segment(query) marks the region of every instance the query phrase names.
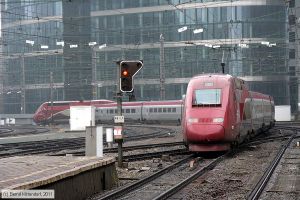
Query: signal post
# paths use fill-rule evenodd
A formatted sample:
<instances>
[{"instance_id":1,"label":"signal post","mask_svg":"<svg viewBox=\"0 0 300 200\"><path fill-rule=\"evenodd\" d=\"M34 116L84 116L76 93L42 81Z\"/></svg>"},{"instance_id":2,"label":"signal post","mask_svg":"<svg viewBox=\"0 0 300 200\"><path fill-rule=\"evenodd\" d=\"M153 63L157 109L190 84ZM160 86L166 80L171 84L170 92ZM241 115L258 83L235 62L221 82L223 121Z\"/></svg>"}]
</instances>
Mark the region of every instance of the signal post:
<instances>
[{"instance_id":1,"label":"signal post","mask_svg":"<svg viewBox=\"0 0 300 200\"><path fill-rule=\"evenodd\" d=\"M133 92L134 88L134 82L133 78L137 73L143 66L143 61L119 61L117 62L118 66L118 76L116 93L117 105L117 116L114 117L114 124L115 122L114 131L114 136L115 140L118 144L118 166L121 167L123 166L123 153L122 149L123 139L123 126L125 121L124 117L122 113L122 99L123 93L129 93Z\"/></svg>"}]
</instances>

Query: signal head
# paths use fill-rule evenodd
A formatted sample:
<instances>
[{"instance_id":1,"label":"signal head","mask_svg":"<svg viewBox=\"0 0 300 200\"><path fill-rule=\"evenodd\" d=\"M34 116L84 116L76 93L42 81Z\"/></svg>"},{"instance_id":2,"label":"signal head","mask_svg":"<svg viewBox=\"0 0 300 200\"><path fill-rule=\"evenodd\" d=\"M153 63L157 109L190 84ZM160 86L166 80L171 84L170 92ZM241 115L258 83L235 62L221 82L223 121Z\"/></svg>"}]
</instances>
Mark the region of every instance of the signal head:
<instances>
[{"instance_id":1,"label":"signal head","mask_svg":"<svg viewBox=\"0 0 300 200\"><path fill-rule=\"evenodd\" d=\"M143 67L143 61L120 61L122 62L118 62L118 63L120 67L120 90L123 92L132 92L133 90L133 78L138 71Z\"/></svg>"}]
</instances>

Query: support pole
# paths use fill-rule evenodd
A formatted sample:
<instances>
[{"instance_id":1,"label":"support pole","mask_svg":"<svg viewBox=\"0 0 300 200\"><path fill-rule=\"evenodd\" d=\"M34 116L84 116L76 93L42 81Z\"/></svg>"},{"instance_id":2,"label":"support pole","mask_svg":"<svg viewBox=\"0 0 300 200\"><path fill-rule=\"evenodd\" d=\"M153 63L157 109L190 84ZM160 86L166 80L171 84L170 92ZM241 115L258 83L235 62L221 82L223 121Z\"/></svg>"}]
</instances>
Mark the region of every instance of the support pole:
<instances>
[{"instance_id":1,"label":"support pole","mask_svg":"<svg viewBox=\"0 0 300 200\"><path fill-rule=\"evenodd\" d=\"M116 90L117 108L117 114L118 116L122 116L122 92L120 90L120 68L118 63L117 72L117 83ZM123 158L122 145L123 141L122 134L124 133L121 133L121 138L117 138L116 140L118 145L118 167L122 167L123 165ZM121 123L115 123L116 126L121 127L121 132L123 132L123 124Z\"/></svg>"},{"instance_id":2,"label":"support pole","mask_svg":"<svg viewBox=\"0 0 300 200\"><path fill-rule=\"evenodd\" d=\"M50 110L51 114L50 112L51 116L51 122L49 123L53 124L53 73L51 70L50 75L50 96L51 108L51 112Z\"/></svg>"},{"instance_id":3,"label":"support pole","mask_svg":"<svg viewBox=\"0 0 300 200\"><path fill-rule=\"evenodd\" d=\"M221 62L222 74L225 74L225 67L224 56L225 52L223 49L222 61Z\"/></svg>"},{"instance_id":4,"label":"support pole","mask_svg":"<svg viewBox=\"0 0 300 200\"><path fill-rule=\"evenodd\" d=\"M118 140L118 167L122 168L123 166L123 156L122 145L123 141L122 140Z\"/></svg>"},{"instance_id":5,"label":"support pole","mask_svg":"<svg viewBox=\"0 0 300 200\"><path fill-rule=\"evenodd\" d=\"M25 114L26 113L25 106L25 60L24 56L25 55L21 56L21 74L22 72L21 79L21 114Z\"/></svg>"},{"instance_id":6,"label":"support pole","mask_svg":"<svg viewBox=\"0 0 300 200\"><path fill-rule=\"evenodd\" d=\"M165 64L164 47L164 38L162 33L160 36L160 100L165 100Z\"/></svg>"},{"instance_id":7,"label":"support pole","mask_svg":"<svg viewBox=\"0 0 300 200\"><path fill-rule=\"evenodd\" d=\"M93 93L92 95L94 100L97 99L97 89L96 80L97 68L97 64L96 55L97 57L96 51L93 47L92 49L92 93Z\"/></svg>"}]
</instances>

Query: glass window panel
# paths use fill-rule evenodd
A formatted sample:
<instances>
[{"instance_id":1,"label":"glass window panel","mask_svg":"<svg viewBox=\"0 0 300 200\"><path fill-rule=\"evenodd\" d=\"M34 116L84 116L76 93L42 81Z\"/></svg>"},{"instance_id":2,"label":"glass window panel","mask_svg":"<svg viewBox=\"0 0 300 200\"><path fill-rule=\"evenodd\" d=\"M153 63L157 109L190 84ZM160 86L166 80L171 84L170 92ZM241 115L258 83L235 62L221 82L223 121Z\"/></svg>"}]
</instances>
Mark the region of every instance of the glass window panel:
<instances>
[{"instance_id":1,"label":"glass window panel","mask_svg":"<svg viewBox=\"0 0 300 200\"><path fill-rule=\"evenodd\" d=\"M199 106L203 105L220 104L221 104L221 89L201 89L199 90L195 90L194 93L193 105Z\"/></svg>"}]
</instances>

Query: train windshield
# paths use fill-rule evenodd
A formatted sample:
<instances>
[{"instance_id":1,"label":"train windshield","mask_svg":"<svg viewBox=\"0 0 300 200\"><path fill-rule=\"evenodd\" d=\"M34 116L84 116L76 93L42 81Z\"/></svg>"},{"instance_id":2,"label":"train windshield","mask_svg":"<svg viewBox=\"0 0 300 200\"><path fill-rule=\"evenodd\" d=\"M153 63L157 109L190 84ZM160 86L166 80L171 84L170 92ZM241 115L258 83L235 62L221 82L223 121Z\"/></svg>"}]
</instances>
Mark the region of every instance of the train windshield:
<instances>
[{"instance_id":1,"label":"train windshield","mask_svg":"<svg viewBox=\"0 0 300 200\"><path fill-rule=\"evenodd\" d=\"M220 106L221 104L221 89L198 89L200 90L195 90L194 93L193 102L193 106Z\"/></svg>"}]
</instances>

